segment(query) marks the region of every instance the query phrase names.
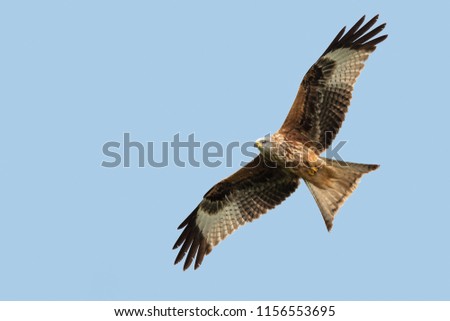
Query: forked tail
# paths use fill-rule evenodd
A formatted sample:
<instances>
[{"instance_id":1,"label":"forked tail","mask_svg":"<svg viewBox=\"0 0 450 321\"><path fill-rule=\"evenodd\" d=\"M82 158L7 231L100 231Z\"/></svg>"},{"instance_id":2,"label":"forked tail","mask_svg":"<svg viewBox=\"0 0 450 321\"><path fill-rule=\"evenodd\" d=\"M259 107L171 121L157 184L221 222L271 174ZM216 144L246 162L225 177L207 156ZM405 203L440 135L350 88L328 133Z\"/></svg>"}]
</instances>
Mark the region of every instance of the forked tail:
<instances>
[{"instance_id":1,"label":"forked tail","mask_svg":"<svg viewBox=\"0 0 450 321\"><path fill-rule=\"evenodd\" d=\"M346 200L356 188L362 175L379 168L379 165L362 164L330 160L322 157L326 164L320 168L311 180L304 179L319 207L328 230L329 232L332 228L334 218L340 208Z\"/></svg>"}]
</instances>

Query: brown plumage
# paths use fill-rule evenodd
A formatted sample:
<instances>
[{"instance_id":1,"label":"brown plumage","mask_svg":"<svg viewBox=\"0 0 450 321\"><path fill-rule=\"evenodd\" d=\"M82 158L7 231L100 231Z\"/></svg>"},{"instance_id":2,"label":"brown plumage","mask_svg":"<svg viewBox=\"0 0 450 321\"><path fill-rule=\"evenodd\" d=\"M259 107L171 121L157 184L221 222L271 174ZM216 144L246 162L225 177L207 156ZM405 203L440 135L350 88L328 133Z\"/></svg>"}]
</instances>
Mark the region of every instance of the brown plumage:
<instances>
[{"instance_id":1,"label":"brown plumage","mask_svg":"<svg viewBox=\"0 0 450 321\"><path fill-rule=\"evenodd\" d=\"M379 167L378 166L334 161L320 157L320 153L327 149L339 131L350 103L354 83L359 75L370 53L374 51L377 44L386 39L387 35L375 37L384 29L385 23L371 30L379 16L375 16L363 26L364 16L346 33L344 27L338 34L315 64L308 71L302 81L298 93L285 121L280 129L268 139L260 139L254 144L261 152L254 160L229 177L216 184L205 194L203 199L190 215L180 224L179 229L184 229L173 248L181 248L175 260L176 265L187 255L184 265L185 270L195 261L195 269L201 265L205 255L209 254L214 246L224 239L240 226L257 218L283 201L297 189L301 179L305 180L318 205L328 229L331 230L336 213L348 197L355 189L362 175Z\"/></svg>"}]
</instances>

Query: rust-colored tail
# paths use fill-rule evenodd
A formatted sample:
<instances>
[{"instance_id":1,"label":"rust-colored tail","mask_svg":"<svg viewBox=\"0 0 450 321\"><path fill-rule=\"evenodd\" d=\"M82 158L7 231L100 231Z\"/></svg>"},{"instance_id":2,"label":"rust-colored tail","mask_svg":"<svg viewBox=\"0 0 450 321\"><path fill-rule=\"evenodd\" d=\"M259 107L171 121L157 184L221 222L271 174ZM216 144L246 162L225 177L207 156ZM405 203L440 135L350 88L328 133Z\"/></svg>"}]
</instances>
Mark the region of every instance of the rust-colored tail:
<instances>
[{"instance_id":1,"label":"rust-colored tail","mask_svg":"<svg viewBox=\"0 0 450 321\"><path fill-rule=\"evenodd\" d=\"M323 177L316 178L315 181L320 181L322 184L316 184L311 181L305 180L307 185L315 199L317 204L319 207L328 230L329 232L332 228L334 218L340 208L346 200L356 188L362 175L363 175L378 168L380 165L375 165L352 163L347 162L330 160L322 157L326 164L315 174Z\"/></svg>"}]
</instances>

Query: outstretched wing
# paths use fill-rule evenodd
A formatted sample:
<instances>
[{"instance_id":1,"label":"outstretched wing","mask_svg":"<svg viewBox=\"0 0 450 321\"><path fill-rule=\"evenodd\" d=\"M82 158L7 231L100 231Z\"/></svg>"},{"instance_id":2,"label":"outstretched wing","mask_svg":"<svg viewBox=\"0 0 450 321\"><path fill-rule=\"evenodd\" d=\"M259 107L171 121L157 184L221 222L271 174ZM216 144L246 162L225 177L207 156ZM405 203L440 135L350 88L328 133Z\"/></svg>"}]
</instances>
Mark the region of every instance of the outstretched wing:
<instances>
[{"instance_id":1,"label":"outstretched wing","mask_svg":"<svg viewBox=\"0 0 450 321\"><path fill-rule=\"evenodd\" d=\"M369 55L376 49L376 45L386 39L387 35L376 37L384 28L385 23L369 31L378 19L378 15L362 26L365 15L345 34L345 26L337 35L319 59L309 70L303 79L296 98L286 119L279 131L289 137L309 142L320 152L327 149L337 134L343 122L351 100L353 87Z\"/></svg>"},{"instance_id":2,"label":"outstretched wing","mask_svg":"<svg viewBox=\"0 0 450 321\"><path fill-rule=\"evenodd\" d=\"M195 270L200 266L205 255L209 254L212 248L242 225L257 218L285 200L299 186L299 178L288 172L271 164L265 164L261 154L251 162L229 177L223 180L211 188L197 207L181 224L178 229L185 228L172 249L181 248L175 260L175 264L179 263L187 253L187 257L184 264L184 270L190 267L195 257Z\"/></svg>"}]
</instances>

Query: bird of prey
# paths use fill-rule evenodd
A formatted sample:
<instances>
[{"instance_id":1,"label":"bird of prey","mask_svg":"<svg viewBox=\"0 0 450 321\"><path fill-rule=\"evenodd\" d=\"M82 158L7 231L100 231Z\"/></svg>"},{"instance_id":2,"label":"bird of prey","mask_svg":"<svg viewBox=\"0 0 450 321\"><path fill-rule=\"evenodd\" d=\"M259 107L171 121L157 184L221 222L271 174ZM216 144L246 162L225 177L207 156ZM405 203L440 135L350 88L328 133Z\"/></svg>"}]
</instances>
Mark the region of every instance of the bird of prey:
<instances>
[{"instance_id":1,"label":"bird of prey","mask_svg":"<svg viewBox=\"0 0 450 321\"><path fill-rule=\"evenodd\" d=\"M379 165L359 164L328 159L320 156L329 146L339 131L350 103L354 84L370 54L376 49L376 45L386 39L387 35L378 36L386 24L382 24L372 29L378 18L378 14L364 25L365 15L350 29L345 33L345 27L341 30L321 56L304 76L293 104L284 122L279 130L269 137L259 139L254 143L260 152L258 156L235 173L216 184L204 195L203 199L177 229L184 229L172 249L182 246L175 260L176 265L187 255L184 265L184 270L188 269L195 259L195 270L201 265L205 255L209 254L214 247L239 227L259 217L282 202L295 191L303 178L320 210L328 230L332 228L335 215L348 197L356 188L362 175L377 169Z\"/></svg>"}]
</instances>

